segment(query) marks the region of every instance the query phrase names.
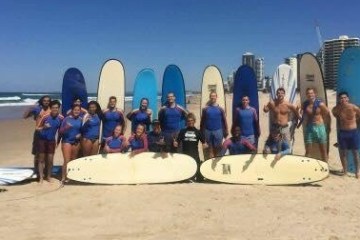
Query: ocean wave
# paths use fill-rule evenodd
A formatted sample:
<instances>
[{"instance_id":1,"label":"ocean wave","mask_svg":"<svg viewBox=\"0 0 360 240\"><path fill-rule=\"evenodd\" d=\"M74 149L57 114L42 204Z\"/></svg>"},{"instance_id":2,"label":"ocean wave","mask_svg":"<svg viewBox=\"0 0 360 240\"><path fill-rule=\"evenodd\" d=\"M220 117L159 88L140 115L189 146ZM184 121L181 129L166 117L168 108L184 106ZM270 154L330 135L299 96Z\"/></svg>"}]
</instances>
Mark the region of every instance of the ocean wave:
<instances>
[{"instance_id":1,"label":"ocean wave","mask_svg":"<svg viewBox=\"0 0 360 240\"><path fill-rule=\"evenodd\" d=\"M21 100L21 97L17 96L13 96L11 97L0 97L0 101L17 101Z\"/></svg>"},{"instance_id":2,"label":"ocean wave","mask_svg":"<svg viewBox=\"0 0 360 240\"><path fill-rule=\"evenodd\" d=\"M58 95L60 94L52 93L21 93L22 96L41 96L39 97L47 95L51 96L52 95Z\"/></svg>"}]
</instances>

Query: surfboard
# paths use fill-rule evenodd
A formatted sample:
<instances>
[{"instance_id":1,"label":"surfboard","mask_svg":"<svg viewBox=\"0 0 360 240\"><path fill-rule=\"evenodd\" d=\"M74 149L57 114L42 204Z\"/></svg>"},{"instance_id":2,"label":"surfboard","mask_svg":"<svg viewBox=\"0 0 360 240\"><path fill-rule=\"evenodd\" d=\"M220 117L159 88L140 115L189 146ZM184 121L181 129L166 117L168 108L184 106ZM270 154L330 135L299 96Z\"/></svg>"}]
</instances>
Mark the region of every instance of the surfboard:
<instances>
[{"instance_id":1,"label":"surfboard","mask_svg":"<svg viewBox=\"0 0 360 240\"><path fill-rule=\"evenodd\" d=\"M88 97L85 80L83 74L76 68L69 68L65 73L63 78L62 91L62 113L65 117L67 112L71 107L76 97L80 99L82 103L81 107L85 108L87 107Z\"/></svg>"},{"instance_id":2,"label":"surfboard","mask_svg":"<svg viewBox=\"0 0 360 240\"><path fill-rule=\"evenodd\" d=\"M5 185L18 183L27 179L31 177L34 173L33 169L19 168L15 168L17 167L13 168L0 168L0 185Z\"/></svg>"},{"instance_id":3,"label":"surfboard","mask_svg":"<svg viewBox=\"0 0 360 240\"><path fill-rule=\"evenodd\" d=\"M242 184L278 185L291 185L311 183L323 180L329 175L328 163L311 158L300 156L289 155L283 156L278 162L274 162L275 154L264 155L260 154L250 155L252 154L245 154L243 155L228 155L223 157L219 157L207 160L201 166L200 170L203 176L207 179L215 181L227 183Z\"/></svg>"},{"instance_id":4,"label":"surfboard","mask_svg":"<svg viewBox=\"0 0 360 240\"><path fill-rule=\"evenodd\" d=\"M143 98L147 98L149 101L149 107L152 111L152 119L157 119L158 106L157 93L157 81L154 72L154 70L149 68L145 68L139 72L135 80L133 92L133 96L132 109L138 109L140 106L140 100Z\"/></svg>"},{"instance_id":5,"label":"surfboard","mask_svg":"<svg viewBox=\"0 0 360 240\"><path fill-rule=\"evenodd\" d=\"M306 101L306 89L311 88L315 88L317 97L319 99L327 105L327 101L326 92L324 85L324 80L322 71L319 63L315 56L311 53L305 53L301 55L299 63L299 82L301 105ZM322 157L319 148L319 144L314 144L310 153L309 151L309 156L318 159L322 159ZM308 124L304 121L302 125L303 127L303 134L305 140L306 125ZM327 133L327 137L328 141L327 151L329 152L329 133ZM327 129L330 129L330 122L325 122Z\"/></svg>"},{"instance_id":6,"label":"surfboard","mask_svg":"<svg viewBox=\"0 0 360 240\"><path fill-rule=\"evenodd\" d=\"M345 49L340 58L337 85L337 94L344 91L348 93L350 102L358 106L360 105L360 97L359 90L360 92L360 87L358 79L360 79L360 47L351 47L346 49ZM347 155L348 165L348 171L355 174L355 168L353 156L350 150ZM359 124L358 129L359 131ZM338 133L339 135L339 128Z\"/></svg>"},{"instance_id":7,"label":"surfboard","mask_svg":"<svg viewBox=\"0 0 360 240\"><path fill-rule=\"evenodd\" d=\"M211 65L206 67L203 74L201 92L201 109L202 109L207 106L207 104L209 100L209 96L211 92L215 91L217 94L217 102L221 108L222 107L226 112L226 105L224 87L222 76L220 71L215 65ZM203 111L200 111L200 116L202 112Z\"/></svg>"},{"instance_id":8,"label":"surfboard","mask_svg":"<svg viewBox=\"0 0 360 240\"><path fill-rule=\"evenodd\" d=\"M96 155L77 159L68 163L68 178L76 181L89 183L102 184L142 184L165 183L176 182L188 179L194 176L197 169L197 165L194 159L187 155L181 154L170 154L165 158L162 157L160 153L146 152L135 155L131 159L128 153L117 153L101 155Z\"/></svg>"},{"instance_id":9,"label":"surfboard","mask_svg":"<svg viewBox=\"0 0 360 240\"><path fill-rule=\"evenodd\" d=\"M296 86L295 73L293 73L291 68L289 65L285 64L280 64L274 74L273 79L270 86L271 89L270 94L270 98L273 100L277 99L276 98L276 93L277 89L281 87L285 89L285 100L286 100L293 104L295 103L296 91ZM296 122L293 115L291 113L288 124L290 128L290 133L292 141L290 141L291 145L295 144L294 143L294 135L296 126ZM270 111L269 118L269 133L271 127L273 116Z\"/></svg>"},{"instance_id":10,"label":"surfboard","mask_svg":"<svg viewBox=\"0 0 360 240\"><path fill-rule=\"evenodd\" d=\"M173 92L176 98L176 103L186 108L186 95L184 79L181 71L178 66L172 64L167 66L164 72L163 76L162 89L162 93L161 102L162 106L166 104L167 100L167 95L169 92ZM182 120L180 124L182 129L185 125L185 120Z\"/></svg>"},{"instance_id":11,"label":"surfboard","mask_svg":"<svg viewBox=\"0 0 360 240\"><path fill-rule=\"evenodd\" d=\"M97 101L102 109L106 109L109 101L109 97L114 96L117 98L117 108L124 110L125 106L125 73L124 68L122 64L119 60L113 59L108 59L103 65L101 69L99 78L97 94ZM101 124L99 137L100 135L100 139L102 135L102 124Z\"/></svg>"},{"instance_id":12,"label":"surfboard","mask_svg":"<svg viewBox=\"0 0 360 240\"><path fill-rule=\"evenodd\" d=\"M259 117L259 101L258 96L257 83L255 73L253 69L250 66L246 65L241 65L236 72L234 81L233 92L233 96L232 115L233 123L235 120L235 111L237 107L241 106L241 100L244 95L248 96L250 100L250 106L256 109L257 114ZM258 139L256 139L256 144L258 141Z\"/></svg>"}]
</instances>

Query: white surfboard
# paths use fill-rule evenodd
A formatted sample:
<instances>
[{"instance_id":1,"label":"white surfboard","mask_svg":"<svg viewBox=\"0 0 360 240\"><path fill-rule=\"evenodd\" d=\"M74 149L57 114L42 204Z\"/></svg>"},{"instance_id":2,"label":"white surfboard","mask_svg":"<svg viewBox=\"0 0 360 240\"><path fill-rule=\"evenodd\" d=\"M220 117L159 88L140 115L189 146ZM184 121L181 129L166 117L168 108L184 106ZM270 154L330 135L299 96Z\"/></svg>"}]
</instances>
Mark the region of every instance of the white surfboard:
<instances>
[{"instance_id":1,"label":"white surfboard","mask_svg":"<svg viewBox=\"0 0 360 240\"><path fill-rule=\"evenodd\" d=\"M209 100L209 96L212 91L216 92L218 97L217 102L221 108L222 107L226 112L226 105L224 88L222 76L219 69L215 66L213 65L209 65L211 66L207 66L203 74L202 84L201 101L201 109L203 109L207 104Z\"/></svg>"},{"instance_id":2,"label":"white surfboard","mask_svg":"<svg viewBox=\"0 0 360 240\"><path fill-rule=\"evenodd\" d=\"M202 164L200 169L203 176L207 179L220 182L240 184L252 184L275 185L289 185L310 183L320 181L328 177L329 173L328 164L318 160L301 156L288 155L284 156L278 161L274 161L275 154L270 154L266 156L262 154L256 154L254 155L248 154L242 155L230 155L211 159L206 161Z\"/></svg>"},{"instance_id":3,"label":"white surfboard","mask_svg":"<svg viewBox=\"0 0 360 240\"><path fill-rule=\"evenodd\" d=\"M164 159L160 153L145 152L130 158L128 153L101 154L77 159L68 163L68 178L76 181L89 183L104 184L142 184L163 183L176 182L188 179L195 175L197 167L196 161L188 155L180 154L169 154Z\"/></svg>"},{"instance_id":4,"label":"white surfboard","mask_svg":"<svg viewBox=\"0 0 360 240\"><path fill-rule=\"evenodd\" d=\"M14 184L25 180L31 178L34 173L35 172L31 169L23 168L19 168L13 167L15 168L0 168L0 185Z\"/></svg>"},{"instance_id":5,"label":"white surfboard","mask_svg":"<svg viewBox=\"0 0 360 240\"><path fill-rule=\"evenodd\" d=\"M285 99L291 103L294 103L296 94L296 73L293 73L290 66L286 64L280 64L274 74L271 86L271 95L272 99L276 99L276 90L281 87L285 89Z\"/></svg>"},{"instance_id":6,"label":"white surfboard","mask_svg":"<svg viewBox=\"0 0 360 240\"><path fill-rule=\"evenodd\" d=\"M301 56L299 67L299 80L300 94L301 104L303 104L307 98L306 97L306 89L310 88L314 88L316 92L317 98L321 99L327 106L327 102L326 91L324 85L323 75L318 61L314 55L310 53L306 53ZM313 144L312 149L308 156L318 159L322 158L319 148L318 144ZM307 122L303 122L302 127L303 125L303 132L305 136ZM330 129L330 122L325 122L327 129ZM327 135L328 143L329 143L329 132ZM329 144L328 145L328 152L329 150Z\"/></svg>"}]
</instances>

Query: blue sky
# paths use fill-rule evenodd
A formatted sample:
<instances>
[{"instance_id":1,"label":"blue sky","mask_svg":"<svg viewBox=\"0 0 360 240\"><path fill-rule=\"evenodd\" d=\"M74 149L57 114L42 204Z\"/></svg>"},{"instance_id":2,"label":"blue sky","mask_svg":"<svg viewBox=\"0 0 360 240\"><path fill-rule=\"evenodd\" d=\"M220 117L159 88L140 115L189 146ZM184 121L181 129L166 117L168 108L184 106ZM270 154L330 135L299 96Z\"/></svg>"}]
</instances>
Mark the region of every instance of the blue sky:
<instances>
[{"instance_id":1,"label":"blue sky","mask_svg":"<svg viewBox=\"0 0 360 240\"><path fill-rule=\"evenodd\" d=\"M323 39L332 39L344 34L354 37L360 37L359 16L360 3L356 0L348 1L303 0L302 1L262 0L243 1L239 0L136 0L111 1L89 0L80 1L0 0L0 91L60 91L63 75L67 68L76 67L83 72L90 92L96 92L101 65L109 58L117 58L123 62L126 74L127 90L131 90L137 73L146 66L154 69L160 86L163 72L166 66L173 63L178 65L183 72L187 90L199 90L204 69L208 64L214 64L219 67L224 78L232 71L240 67L242 54L248 51L252 52L257 56L265 58L265 73L271 76L278 65L282 63L284 58L294 54L308 51L315 52L319 49L314 20L319 22Z\"/></svg>"}]
</instances>

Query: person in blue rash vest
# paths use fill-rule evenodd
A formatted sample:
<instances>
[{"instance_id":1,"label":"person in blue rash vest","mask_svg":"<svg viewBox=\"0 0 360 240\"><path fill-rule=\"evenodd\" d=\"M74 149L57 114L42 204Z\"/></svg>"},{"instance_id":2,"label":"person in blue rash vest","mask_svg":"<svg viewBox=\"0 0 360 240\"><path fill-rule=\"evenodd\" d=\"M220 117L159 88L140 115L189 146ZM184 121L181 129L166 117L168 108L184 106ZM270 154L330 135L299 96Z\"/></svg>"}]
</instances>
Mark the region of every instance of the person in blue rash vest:
<instances>
[{"instance_id":1,"label":"person in blue rash vest","mask_svg":"<svg viewBox=\"0 0 360 240\"><path fill-rule=\"evenodd\" d=\"M158 114L158 118L160 122L161 128L163 132L165 137L165 141L168 146L168 149L173 153L177 152L177 147L176 149L173 145L174 140L176 139L181 127L180 125L180 121L186 117L188 113L188 111L184 108L176 103L176 98L174 94L175 93L169 92L167 95L167 100L166 105L161 108Z\"/></svg>"},{"instance_id":2,"label":"person in blue rash vest","mask_svg":"<svg viewBox=\"0 0 360 240\"><path fill-rule=\"evenodd\" d=\"M226 119L225 110L217 104L217 93L213 91L209 96L209 101L207 104L207 106L202 109L202 112L200 124L200 130L202 134L205 138L208 147L205 152L204 148L204 158L209 159L217 156L220 151L221 151L223 139L228 136L228 128Z\"/></svg>"},{"instance_id":3,"label":"person in blue rash vest","mask_svg":"<svg viewBox=\"0 0 360 240\"><path fill-rule=\"evenodd\" d=\"M103 111L103 139L104 139L111 136L114 130L117 125L121 125L122 127L122 131L125 132L126 128L126 122L124 117L123 110L121 109L116 108L117 100L116 96L111 96L109 99L108 108L104 110Z\"/></svg>"},{"instance_id":4,"label":"person in blue rash vest","mask_svg":"<svg viewBox=\"0 0 360 240\"><path fill-rule=\"evenodd\" d=\"M99 104L95 101L90 101L88 104L88 113L84 114L83 121L81 130L82 134L81 145L83 156L88 156L97 154L99 149L99 135L100 127L102 116L102 112Z\"/></svg>"},{"instance_id":5,"label":"person in blue rash vest","mask_svg":"<svg viewBox=\"0 0 360 240\"><path fill-rule=\"evenodd\" d=\"M51 180L51 175L53 164L53 160L55 149L57 146L55 137L59 129L64 118L59 112L61 104L58 100L52 100L49 106L50 108L50 114L43 116L38 125L36 129L39 133L39 141L38 139L39 149L38 178L39 182L42 183L44 179L50 182ZM44 169L46 174L44 175Z\"/></svg>"},{"instance_id":6,"label":"person in blue rash vest","mask_svg":"<svg viewBox=\"0 0 360 240\"><path fill-rule=\"evenodd\" d=\"M166 149L165 138L165 137L162 131L161 130L160 122L156 119L155 118L152 122L152 129L154 129L147 134L148 140L148 147L150 152L156 152L165 154L163 156L165 157L168 150Z\"/></svg>"},{"instance_id":7,"label":"person in blue rash vest","mask_svg":"<svg viewBox=\"0 0 360 240\"><path fill-rule=\"evenodd\" d=\"M225 155L228 150L230 155L244 154L251 153L255 153L256 151L256 147L247 140L248 139L241 138L241 130L239 126L237 126L231 129L232 137L226 140L223 144L221 154L223 156Z\"/></svg>"},{"instance_id":8,"label":"person in blue rash vest","mask_svg":"<svg viewBox=\"0 0 360 240\"><path fill-rule=\"evenodd\" d=\"M62 123L59 133L61 134L62 142L62 150L64 161L62 169L62 180L63 184L66 180L67 170L67 164L68 162L77 158L80 147L81 129L82 123L82 119L80 116L81 110L81 106L77 105L73 105L71 109L70 115L65 118Z\"/></svg>"},{"instance_id":9,"label":"person in blue rash vest","mask_svg":"<svg viewBox=\"0 0 360 240\"><path fill-rule=\"evenodd\" d=\"M129 156L132 157L142 152L148 151L148 143L147 136L145 130L145 126L142 124L138 124L138 125L135 132L128 140L128 147L132 150Z\"/></svg>"},{"instance_id":10,"label":"person in blue rash vest","mask_svg":"<svg viewBox=\"0 0 360 240\"><path fill-rule=\"evenodd\" d=\"M127 147L127 143L126 139L122 133L122 127L121 125L117 125L114 130L112 136L109 137L105 139L105 145L104 149L105 153L116 153L125 151Z\"/></svg>"},{"instance_id":11,"label":"person in blue rash vest","mask_svg":"<svg viewBox=\"0 0 360 240\"><path fill-rule=\"evenodd\" d=\"M146 98L142 98L140 101L140 105L138 109L134 109L134 110L128 113L126 117L132 122L132 132L135 132L136 128L138 124L142 124L146 126L146 131L149 131L152 118L152 110L148 108L149 104L149 100Z\"/></svg>"},{"instance_id":12,"label":"person in blue rash vest","mask_svg":"<svg viewBox=\"0 0 360 240\"><path fill-rule=\"evenodd\" d=\"M270 134L265 144L265 146L263 152L265 154L276 154L274 160L277 161L283 156L291 153L291 150L289 142L281 135L280 131L276 130L273 130Z\"/></svg>"},{"instance_id":13,"label":"person in blue rash vest","mask_svg":"<svg viewBox=\"0 0 360 240\"><path fill-rule=\"evenodd\" d=\"M32 116L35 121L35 128L33 136L32 149L32 153L34 156L34 168L35 172L37 172L38 166L38 157L39 159L38 147L39 133L36 129L36 127L39 123L42 117L50 113L50 110L49 105L51 101L51 100L50 96L46 95L40 98L37 103L39 103L38 104L29 108L24 112L23 116L24 120Z\"/></svg>"},{"instance_id":14,"label":"person in blue rash vest","mask_svg":"<svg viewBox=\"0 0 360 240\"><path fill-rule=\"evenodd\" d=\"M81 107L80 118L81 117L83 118L84 115L87 114L88 110L82 107L81 108L82 102L80 98L78 97L74 97L73 102L72 104L75 105L79 105ZM71 109L69 109L66 114L67 117L71 112Z\"/></svg>"},{"instance_id":15,"label":"person in blue rash vest","mask_svg":"<svg viewBox=\"0 0 360 240\"><path fill-rule=\"evenodd\" d=\"M232 127L234 127L239 126L241 130L241 138L245 138L248 141L253 145L256 145L256 139L258 139L260 135L260 127L258 115L256 109L250 106L250 100L248 96L243 96L242 99L241 106L237 108L236 109L234 114L235 114L234 122Z\"/></svg>"}]
</instances>

